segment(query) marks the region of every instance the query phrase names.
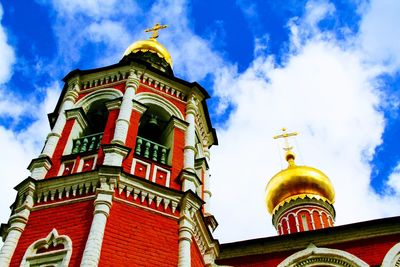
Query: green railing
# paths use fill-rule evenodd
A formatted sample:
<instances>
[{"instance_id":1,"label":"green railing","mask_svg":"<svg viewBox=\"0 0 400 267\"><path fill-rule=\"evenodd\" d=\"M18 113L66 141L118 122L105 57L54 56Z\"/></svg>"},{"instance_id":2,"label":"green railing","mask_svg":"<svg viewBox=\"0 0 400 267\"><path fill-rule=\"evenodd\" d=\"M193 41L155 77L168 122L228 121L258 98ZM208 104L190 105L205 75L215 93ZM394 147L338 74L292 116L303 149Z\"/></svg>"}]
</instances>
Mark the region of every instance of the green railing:
<instances>
[{"instance_id":1,"label":"green railing","mask_svg":"<svg viewBox=\"0 0 400 267\"><path fill-rule=\"evenodd\" d=\"M83 152L94 151L99 149L103 133L99 133L95 134L89 135L73 140L73 145L72 154L83 153Z\"/></svg>"},{"instance_id":2,"label":"green railing","mask_svg":"<svg viewBox=\"0 0 400 267\"><path fill-rule=\"evenodd\" d=\"M167 158L169 150L166 147L146 139L138 136L136 142L135 154L152 160L160 163L165 164L167 163Z\"/></svg>"}]
</instances>

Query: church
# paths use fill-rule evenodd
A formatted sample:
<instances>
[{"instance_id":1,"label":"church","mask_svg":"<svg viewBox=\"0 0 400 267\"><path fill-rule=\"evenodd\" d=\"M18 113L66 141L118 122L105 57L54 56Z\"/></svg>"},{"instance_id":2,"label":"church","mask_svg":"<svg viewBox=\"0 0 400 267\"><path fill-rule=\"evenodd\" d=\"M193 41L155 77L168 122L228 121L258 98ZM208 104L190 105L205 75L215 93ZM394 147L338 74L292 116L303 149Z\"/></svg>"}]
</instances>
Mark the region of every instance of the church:
<instances>
[{"instance_id":1,"label":"church","mask_svg":"<svg viewBox=\"0 0 400 267\"><path fill-rule=\"evenodd\" d=\"M172 59L167 49L157 41L158 33L165 25L156 24L153 28L145 30L153 35L147 40L136 41L128 47L118 63L95 69L70 71L64 78L64 86L54 111L48 115L51 130L40 154L29 163L30 176L15 186L16 196L8 222L1 224L0 231L4 244L0 252L0 267L15 266L191 266L265 266L269 267L320 266L364 267L369 266L400 267L400 216L350 224L335 227L335 191L329 178L318 168L296 165L296 156L290 145L290 137L298 134L282 128L282 133L273 138L285 140L284 152L288 167L277 172L266 185L265 203L277 232L275 236L222 244L213 237L214 230L220 226L210 210L211 193L210 184L210 148L218 143L217 134L212 125L206 101L210 97L206 89L196 82L186 81L175 76Z\"/></svg>"}]
</instances>

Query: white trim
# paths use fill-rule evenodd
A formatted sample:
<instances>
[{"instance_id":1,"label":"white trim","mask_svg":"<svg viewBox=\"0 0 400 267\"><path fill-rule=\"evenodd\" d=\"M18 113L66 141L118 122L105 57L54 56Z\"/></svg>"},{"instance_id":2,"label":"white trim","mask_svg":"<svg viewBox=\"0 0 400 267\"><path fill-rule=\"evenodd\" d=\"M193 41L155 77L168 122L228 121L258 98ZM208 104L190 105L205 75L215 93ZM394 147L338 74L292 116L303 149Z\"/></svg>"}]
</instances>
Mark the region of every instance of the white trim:
<instances>
[{"instance_id":1,"label":"white trim","mask_svg":"<svg viewBox=\"0 0 400 267\"><path fill-rule=\"evenodd\" d=\"M65 164L71 163L72 162L73 164L72 169L70 174L74 173L73 172L74 166L75 168L75 163L76 159L71 160L63 161L60 168L57 176L62 176L63 173L65 169Z\"/></svg>"},{"instance_id":2,"label":"white trim","mask_svg":"<svg viewBox=\"0 0 400 267\"><path fill-rule=\"evenodd\" d=\"M35 262L36 266L38 264L42 264L49 263L57 264L55 266L63 267L67 267L69 263L72 252L72 241L68 236L64 235L59 235L56 229L53 229L47 236L46 238L40 239L31 244L26 251L22 260L20 267L30 267L32 262ZM65 245L63 249L37 254L37 250L43 247L47 249L52 245L55 246L60 244Z\"/></svg>"},{"instance_id":3,"label":"white trim","mask_svg":"<svg viewBox=\"0 0 400 267\"><path fill-rule=\"evenodd\" d=\"M157 170L160 170L165 172L167 177L166 178L165 186L168 187L170 186L170 171L166 169L159 166L155 165L153 170L152 181L152 182L156 183L157 176L156 178L156 176Z\"/></svg>"},{"instance_id":4,"label":"white trim","mask_svg":"<svg viewBox=\"0 0 400 267\"><path fill-rule=\"evenodd\" d=\"M137 163L140 163L147 166L146 171L145 179L148 180L149 180L150 176L151 164L148 163L144 161L134 158L133 161L131 169L131 174L135 175L135 168Z\"/></svg>"},{"instance_id":5,"label":"white trim","mask_svg":"<svg viewBox=\"0 0 400 267\"><path fill-rule=\"evenodd\" d=\"M146 92L142 92L135 95L134 100L135 100L143 104L153 104L158 106L162 108L172 116L175 116L184 121L184 117L180 110L171 102L165 98L157 94L153 93Z\"/></svg>"},{"instance_id":6,"label":"white trim","mask_svg":"<svg viewBox=\"0 0 400 267\"><path fill-rule=\"evenodd\" d=\"M84 160L92 158L94 158L93 165L91 170L94 170L97 162L97 159L98 155L96 154L92 155L91 155L80 158L79 163L77 170L77 173L82 172Z\"/></svg>"},{"instance_id":7,"label":"white trim","mask_svg":"<svg viewBox=\"0 0 400 267\"><path fill-rule=\"evenodd\" d=\"M400 266L400 243L398 243L392 247L386 254L382 263L382 267L396 267Z\"/></svg>"},{"instance_id":8,"label":"white trim","mask_svg":"<svg viewBox=\"0 0 400 267\"><path fill-rule=\"evenodd\" d=\"M123 96L122 92L116 89L112 88L103 88L105 89L100 89L90 93L82 98L78 101L75 103L75 107L82 107L86 113L88 108L92 103L101 99L110 100L121 97Z\"/></svg>"},{"instance_id":9,"label":"white trim","mask_svg":"<svg viewBox=\"0 0 400 267\"><path fill-rule=\"evenodd\" d=\"M68 140L64 148L63 155L69 155L72 153L73 145L73 140L79 138L82 133L85 129L81 127L81 123L80 125L77 121L75 121L69 134Z\"/></svg>"},{"instance_id":10,"label":"white trim","mask_svg":"<svg viewBox=\"0 0 400 267\"><path fill-rule=\"evenodd\" d=\"M116 195L113 199L113 201L118 202L119 202L132 206L144 209L158 214L172 219L179 220L179 217L172 214L171 214L164 212L142 205L136 203L131 201L119 198Z\"/></svg>"},{"instance_id":11,"label":"white trim","mask_svg":"<svg viewBox=\"0 0 400 267\"><path fill-rule=\"evenodd\" d=\"M50 208L61 206L65 206L67 204L72 204L80 202L82 202L94 199L97 197L95 195L91 195L89 196L82 197L80 198L76 198L72 199L64 200L57 202L53 203L45 204L40 203L35 205L32 209L32 211L35 211Z\"/></svg>"},{"instance_id":12,"label":"white trim","mask_svg":"<svg viewBox=\"0 0 400 267\"><path fill-rule=\"evenodd\" d=\"M369 265L354 255L342 250L333 249L325 248L319 248L312 244L310 244L307 248L298 252L293 254L280 263L277 267L288 267L303 266L319 266L319 264L322 264L330 266L341 266L364 267L369 267Z\"/></svg>"}]
</instances>

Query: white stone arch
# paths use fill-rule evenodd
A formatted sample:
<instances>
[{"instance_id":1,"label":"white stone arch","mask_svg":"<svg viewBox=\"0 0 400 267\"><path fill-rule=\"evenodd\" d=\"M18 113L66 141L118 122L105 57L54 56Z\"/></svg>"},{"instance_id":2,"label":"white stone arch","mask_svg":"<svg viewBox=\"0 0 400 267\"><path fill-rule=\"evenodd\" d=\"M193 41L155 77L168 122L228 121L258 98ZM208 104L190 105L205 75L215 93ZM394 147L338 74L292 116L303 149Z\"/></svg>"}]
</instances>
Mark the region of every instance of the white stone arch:
<instances>
[{"instance_id":1,"label":"white stone arch","mask_svg":"<svg viewBox=\"0 0 400 267\"><path fill-rule=\"evenodd\" d=\"M74 108L82 108L86 114L90 107L94 102L101 100L107 101L108 100L112 100L123 96L122 92L116 89L112 88L103 88L105 89L100 89L90 93L75 103ZM78 119L77 122L79 123L75 123L71 131L69 139L63 151L63 155L67 155L71 153L74 139L79 138L87 126L87 122Z\"/></svg>"},{"instance_id":2,"label":"white stone arch","mask_svg":"<svg viewBox=\"0 0 400 267\"><path fill-rule=\"evenodd\" d=\"M345 251L335 249L323 248L319 248L312 244L309 244L308 248L293 254L280 263L277 267L296 267L305 266L310 267L324 266L341 267L339 266L348 267L368 267L369 265L357 257Z\"/></svg>"},{"instance_id":3,"label":"white stone arch","mask_svg":"<svg viewBox=\"0 0 400 267\"><path fill-rule=\"evenodd\" d=\"M53 229L45 238L37 240L29 246L25 253L21 263L19 267L40 266L44 265L47 266L68 267L69 262L72 254L72 241L68 236L64 235L59 235L56 229ZM43 248L47 249L52 246L56 246L61 245L65 246L61 249L55 250L51 250L47 252L37 253L39 249Z\"/></svg>"},{"instance_id":4,"label":"white stone arch","mask_svg":"<svg viewBox=\"0 0 400 267\"><path fill-rule=\"evenodd\" d=\"M143 92L142 93L136 94L134 100L135 100L143 104L151 104L156 105L162 108L166 111L172 116L174 116L184 121L184 117L182 113L173 103L159 95L153 93Z\"/></svg>"},{"instance_id":5,"label":"white stone arch","mask_svg":"<svg viewBox=\"0 0 400 267\"><path fill-rule=\"evenodd\" d=\"M386 254L382 263L382 267L400 267L400 243L398 243L392 247Z\"/></svg>"},{"instance_id":6,"label":"white stone arch","mask_svg":"<svg viewBox=\"0 0 400 267\"><path fill-rule=\"evenodd\" d=\"M122 92L116 89L112 88L103 88L105 89L100 89L88 94L74 104L76 108L82 107L84 110L86 112L92 103L99 100L110 100L118 98L123 96Z\"/></svg>"}]
</instances>

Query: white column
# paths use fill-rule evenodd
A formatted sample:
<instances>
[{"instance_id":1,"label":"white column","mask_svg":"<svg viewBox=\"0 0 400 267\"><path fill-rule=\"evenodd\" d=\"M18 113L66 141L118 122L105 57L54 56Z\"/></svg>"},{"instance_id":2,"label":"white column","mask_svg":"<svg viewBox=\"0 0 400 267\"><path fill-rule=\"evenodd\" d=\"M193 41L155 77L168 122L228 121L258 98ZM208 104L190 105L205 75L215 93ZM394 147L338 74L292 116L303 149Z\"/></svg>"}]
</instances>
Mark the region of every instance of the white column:
<instances>
[{"instance_id":1,"label":"white column","mask_svg":"<svg viewBox=\"0 0 400 267\"><path fill-rule=\"evenodd\" d=\"M197 107L195 99L193 95L188 102L186 109L186 121L188 124L185 134L184 160L184 170L194 173L195 171L195 144L196 140L195 127L195 116L197 112ZM187 180L189 179L184 179L183 184L183 191L191 190L196 193L196 187L193 181Z\"/></svg>"},{"instance_id":2,"label":"white column","mask_svg":"<svg viewBox=\"0 0 400 267\"><path fill-rule=\"evenodd\" d=\"M190 214L189 212L186 208L183 212L183 216L181 216L179 224L179 242L178 267L190 267L191 265L191 244L193 232L193 223L191 219L190 218Z\"/></svg>"},{"instance_id":3,"label":"white column","mask_svg":"<svg viewBox=\"0 0 400 267\"><path fill-rule=\"evenodd\" d=\"M210 213L210 199L212 195L211 191L210 190L210 172L208 168L206 168L204 174L204 201L205 203L204 208L204 212L206 213ZM206 159L208 167L209 165L210 155L209 151L207 147L204 147L204 152Z\"/></svg>"},{"instance_id":4,"label":"white column","mask_svg":"<svg viewBox=\"0 0 400 267\"><path fill-rule=\"evenodd\" d=\"M71 90L68 91L61 106L56 122L51 132L47 137L46 143L40 157L46 157L44 156L52 157L59 139L64 128L66 121L66 117L65 110L68 110L74 107L74 104L78 96L79 88L79 81L77 81Z\"/></svg>"},{"instance_id":5,"label":"white column","mask_svg":"<svg viewBox=\"0 0 400 267\"><path fill-rule=\"evenodd\" d=\"M112 143L118 143L125 146L125 143L129 127L133 104L132 101L136 93L136 91L139 85L139 79L132 69L127 81L124 95L122 101L119 114L117 119L116 124L114 135Z\"/></svg>"},{"instance_id":6,"label":"white column","mask_svg":"<svg viewBox=\"0 0 400 267\"><path fill-rule=\"evenodd\" d=\"M0 266L9 266L10 262L18 243L20 237L25 228L27 222L30 214L30 211L33 206L33 199L32 194L29 194L26 199L25 203L22 210L11 216L9 221L10 225L6 239L0 252Z\"/></svg>"},{"instance_id":7,"label":"white column","mask_svg":"<svg viewBox=\"0 0 400 267\"><path fill-rule=\"evenodd\" d=\"M95 207L94 211L94 215L91 227L88 238L82 258L81 266L97 266L99 261L104 233L108 215L110 211L112 200L113 191L106 191L100 190L103 192L99 192L96 199L94 203Z\"/></svg>"}]
</instances>

